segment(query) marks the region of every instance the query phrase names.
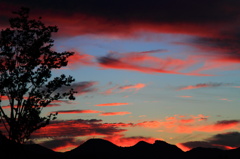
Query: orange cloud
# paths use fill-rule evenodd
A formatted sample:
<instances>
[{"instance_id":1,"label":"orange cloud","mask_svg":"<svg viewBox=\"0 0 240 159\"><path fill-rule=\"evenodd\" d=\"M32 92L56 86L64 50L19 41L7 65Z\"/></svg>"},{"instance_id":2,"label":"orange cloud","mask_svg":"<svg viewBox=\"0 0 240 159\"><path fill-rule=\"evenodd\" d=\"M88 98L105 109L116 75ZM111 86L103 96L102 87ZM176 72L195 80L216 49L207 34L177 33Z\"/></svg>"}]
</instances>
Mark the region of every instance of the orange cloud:
<instances>
[{"instance_id":1,"label":"orange cloud","mask_svg":"<svg viewBox=\"0 0 240 159\"><path fill-rule=\"evenodd\" d=\"M129 103L105 103L101 104L98 104L94 106L118 106L125 105L129 105Z\"/></svg>"},{"instance_id":2,"label":"orange cloud","mask_svg":"<svg viewBox=\"0 0 240 159\"><path fill-rule=\"evenodd\" d=\"M147 128L161 128L168 132L184 133L201 132L215 132L228 130L235 129L239 130L240 128L240 121L238 120L225 120L216 122L216 123L205 125L205 122L208 118L208 116L205 116L201 114L198 114L200 115L187 117L177 115L173 117L167 117L165 121L146 121L135 124L134 126L139 126Z\"/></svg>"},{"instance_id":3,"label":"orange cloud","mask_svg":"<svg viewBox=\"0 0 240 159\"><path fill-rule=\"evenodd\" d=\"M188 118L190 119L182 119L181 118L180 123L193 123L195 120L192 118Z\"/></svg>"},{"instance_id":4,"label":"orange cloud","mask_svg":"<svg viewBox=\"0 0 240 159\"><path fill-rule=\"evenodd\" d=\"M118 93L120 93L126 91L138 91L143 88L146 87L146 84L142 83L138 83L136 84L127 85L121 86L117 85L108 89L103 92L101 92L102 94L107 95Z\"/></svg>"},{"instance_id":5,"label":"orange cloud","mask_svg":"<svg viewBox=\"0 0 240 159\"><path fill-rule=\"evenodd\" d=\"M76 144L72 144L68 143L68 144L61 146L55 147L57 148L52 148L53 151L58 152L64 152L69 151L77 147L78 146L80 146Z\"/></svg>"},{"instance_id":6,"label":"orange cloud","mask_svg":"<svg viewBox=\"0 0 240 159\"><path fill-rule=\"evenodd\" d=\"M197 127L196 129L197 131L210 132L220 131L232 129L239 128L240 124L240 120L222 120L224 121L219 121L214 124L210 125L202 126Z\"/></svg>"},{"instance_id":7,"label":"orange cloud","mask_svg":"<svg viewBox=\"0 0 240 159\"><path fill-rule=\"evenodd\" d=\"M8 100L8 97L6 96L1 96L1 100Z\"/></svg>"},{"instance_id":8,"label":"orange cloud","mask_svg":"<svg viewBox=\"0 0 240 159\"><path fill-rule=\"evenodd\" d=\"M156 121L146 121L139 123L138 123L134 125L148 128L157 128L161 126L162 124L162 122Z\"/></svg>"},{"instance_id":9,"label":"orange cloud","mask_svg":"<svg viewBox=\"0 0 240 159\"><path fill-rule=\"evenodd\" d=\"M10 105L6 105L8 106L1 106L2 109L10 109L11 108ZM15 105L15 107L16 107L16 106Z\"/></svg>"},{"instance_id":10,"label":"orange cloud","mask_svg":"<svg viewBox=\"0 0 240 159\"><path fill-rule=\"evenodd\" d=\"M119 88L119 89L126 90L131 89L135 89L137 91L145 87L147 85L142 83L138 83L134 85L128 85L120 87Z\"/></svg>"},{"instance_id":11,"label":"orange cloud","mask_svg":"<svg viewBox=\"0 0 240 159\"><path fill-rule=\"evenodd\" d=\"M131 114L131 112L124 111L126 112L109 112L101 113L100 116L109 116L122 115Z\"/></svg>"},{"instance_id":12,"label":"orange cloud","mask_svg":"<svg viewBox=\"0 0 240 159\"><path fill-rule=\"evenodd\" d=\"M170 130L179 133L184 133L201 132L216 132L228 130L233 129L239 129L240 121L234 120L231 120L227 121L218 121L217 123L206 125L190 125L186 123L187 124L181 123L183 124L175 123L171 126L175 129ZM176 126L176 128L173 127Z\"/></svg>"},{"instance_id":13,"label":"orange cloud","mask_svg":"<svg viewBox=\"0 0 240 159\"><path fill-rule=\"evenodd\" d=\"M188 98L192 98L192 96L179 96L177 97Z\"/></svg>"}]
</instances>

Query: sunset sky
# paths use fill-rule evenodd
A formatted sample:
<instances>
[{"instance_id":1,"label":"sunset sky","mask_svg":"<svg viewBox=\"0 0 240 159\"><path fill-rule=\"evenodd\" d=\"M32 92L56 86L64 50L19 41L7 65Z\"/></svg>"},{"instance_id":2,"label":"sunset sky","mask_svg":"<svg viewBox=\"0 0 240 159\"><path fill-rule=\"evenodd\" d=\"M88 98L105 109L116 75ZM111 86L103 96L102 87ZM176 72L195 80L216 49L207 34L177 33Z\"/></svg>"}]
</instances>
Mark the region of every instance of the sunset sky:
<instances>
[{"instance_id":1,"label":"sunset sky","mask_svg":"<svg viewBox=\"0 0 240 159\"><path fill-rule=\"evenodd\" d=\"M151 143L157 140L163 140L171 144L175 144L184 150L188 150L197 146L214 147L229 149L240 147L240 8L240 0L120 0L43 0L39 1L27 0L0 0L0 30L9 27L8 18L13 17L12 11L16 11L22 6L31 8L30 17L35 19L41 16L43 22L47 25L55 25L59 27L59 31L52 37L55 41L53 49L59 52L68 51L74 51L75 55L69 58L69 63L67 67L52 72L55 77L63 73L67 75L72 75L76 80L72 87L78 92L74 101L63 100L54 102L42 111L43 116L53 112L59 112L58 119L54 121L48 126L36 132L32 136L33 141L56 151L65 151L73 149L88 139L95 138L102 138L110 141L119 146L131 146L142 140Z\"/></svg>"}]
</instances>

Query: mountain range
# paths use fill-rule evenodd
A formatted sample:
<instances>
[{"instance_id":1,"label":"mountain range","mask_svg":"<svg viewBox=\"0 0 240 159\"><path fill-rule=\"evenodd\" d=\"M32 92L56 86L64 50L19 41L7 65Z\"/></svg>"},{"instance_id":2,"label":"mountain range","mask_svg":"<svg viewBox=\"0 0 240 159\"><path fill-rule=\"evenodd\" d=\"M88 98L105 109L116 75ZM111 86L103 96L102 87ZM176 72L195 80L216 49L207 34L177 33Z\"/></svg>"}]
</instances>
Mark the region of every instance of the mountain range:
<instances>
[{"instance_id":1,"label":"mountain range","mask_svg":"<svg viewBox=\"0 0 240 159\"><path fill-rule=\"evenodd\" d=\"M23 158L26 159L240 159L240 148L235 149L231 150L224 150L212 148L195 148L189 151L184 152L176 146L167 143L163 141L156 141L152 144L142 141L138 142L136 145L129 147L120 147L106 140L100 139L90 139L78 147L70 151L62 153L56 152L36 144L26 145L20 145L14 144L10 142L2 142L0 139L0 158L9 159Z\"/></svg>"}]
</instances>

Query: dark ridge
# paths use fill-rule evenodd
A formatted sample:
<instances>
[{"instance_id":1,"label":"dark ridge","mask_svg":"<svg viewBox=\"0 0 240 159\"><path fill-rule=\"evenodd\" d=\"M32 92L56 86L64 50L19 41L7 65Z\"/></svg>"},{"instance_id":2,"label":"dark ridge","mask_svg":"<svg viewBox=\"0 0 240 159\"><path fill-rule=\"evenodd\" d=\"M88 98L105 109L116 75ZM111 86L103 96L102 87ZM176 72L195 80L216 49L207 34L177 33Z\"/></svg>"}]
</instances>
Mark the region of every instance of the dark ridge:
<instances>
[{"instance_id":1,"label":"dark ridge","mask_svg":"<svg viewBox=\"0 0 240 159\"><path fill-rule=\"evenodd\" d=\"M23 145L15 143L1 136L0 139L0 158L7 159L15 159L19 158L30 159L56 159L64 159L64 156L61 154L63 153L55 152L53 151L40 145L35 144Z\"/></svg>"},{"instance_id":2,"label":"dark ridge","mask_svg":"<svg viewBox=\"0 0 240 159\"><path fill-rule=\"evenodd\" d=\"M194 155L195 157L195 159L204 159L202 158L207 159L205 158L209 159L211 158L212 159L226 159L227 156L226 155L225 150L223 150L215 148L207 148L197 147L199 148L195 148L187 152L186 153L187 159L189 159L193 157Z\"/></svg>"},{"instance_id":3,"label":"dark ridge","mask_svg":"<svg viewBox=\"0 0 240 159\"><path fill-rule=\"evenodd\" d=\"M189 151L184 152L176 146L169 144L166 142L157 140L154 144L150 144L146 142L142 141L139 142L133 146L129 147L120 147L106 140L100 139L91 139L87 141L78 147L68 152L63 153L55 152L42 146L34 144L28 145L22 145L13 143L4 138L0 138L0 158L9 159L23 158L26 159L89 159L150 159L240 159L240 148L235 149L231 150L223 150L215 148L195 148Z\"/></svg>"}]
</instances>

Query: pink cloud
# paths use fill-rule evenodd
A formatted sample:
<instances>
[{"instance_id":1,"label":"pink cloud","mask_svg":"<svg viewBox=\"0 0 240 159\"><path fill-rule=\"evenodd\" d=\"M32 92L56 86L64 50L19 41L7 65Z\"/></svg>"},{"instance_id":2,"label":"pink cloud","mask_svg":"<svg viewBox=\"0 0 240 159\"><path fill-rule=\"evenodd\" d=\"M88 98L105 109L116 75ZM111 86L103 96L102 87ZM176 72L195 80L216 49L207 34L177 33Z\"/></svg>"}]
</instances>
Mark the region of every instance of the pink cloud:
<instances>
[{"instance_id":1,"label":"pink cloud","mask_svg":"<svg viewBox=\"0 0 240 159\"><path fill-rule=\"evenodd\" d=\"M75 54L69 57L68 60L68 67L72 69L74 69L80 66L94 66L95 63L92 61L96 58L94 56L82 53L79 52L75 50L70 50L76 53Z\"/></svg>"},{"instance_id":2,"label":"pink cloud","mask_svg":"<svg viewBox=\"0 0 240 159\"><path fill-rule=\"evenodd\" d=\"M226 98L222 98L218 100L227 101L233 101L231 100Z\"/></svg>"},{"instance_id":3,"label":"pink cloud","mask_svg":"<svg viewBox=\"0 0 240 159\"><path fill-rule=\"evenodd\" d=\"M189 68L201 62L196 58L193 57L195 56L190 56L183 60L184 59L179 59L170 57L166 58L161 58L149 55L150 54L136 53L131 52L129 53L111 53L106 56L100 57L98 59L99 67L101 67L104 69L121 69L126 70L137 71L145 73L151 73L149 74L156 73L178 74L186 75L203 76L208 76L207 74L191 73L185 73L181 72L188 68Z\"/></svg>"}]
</instances>

